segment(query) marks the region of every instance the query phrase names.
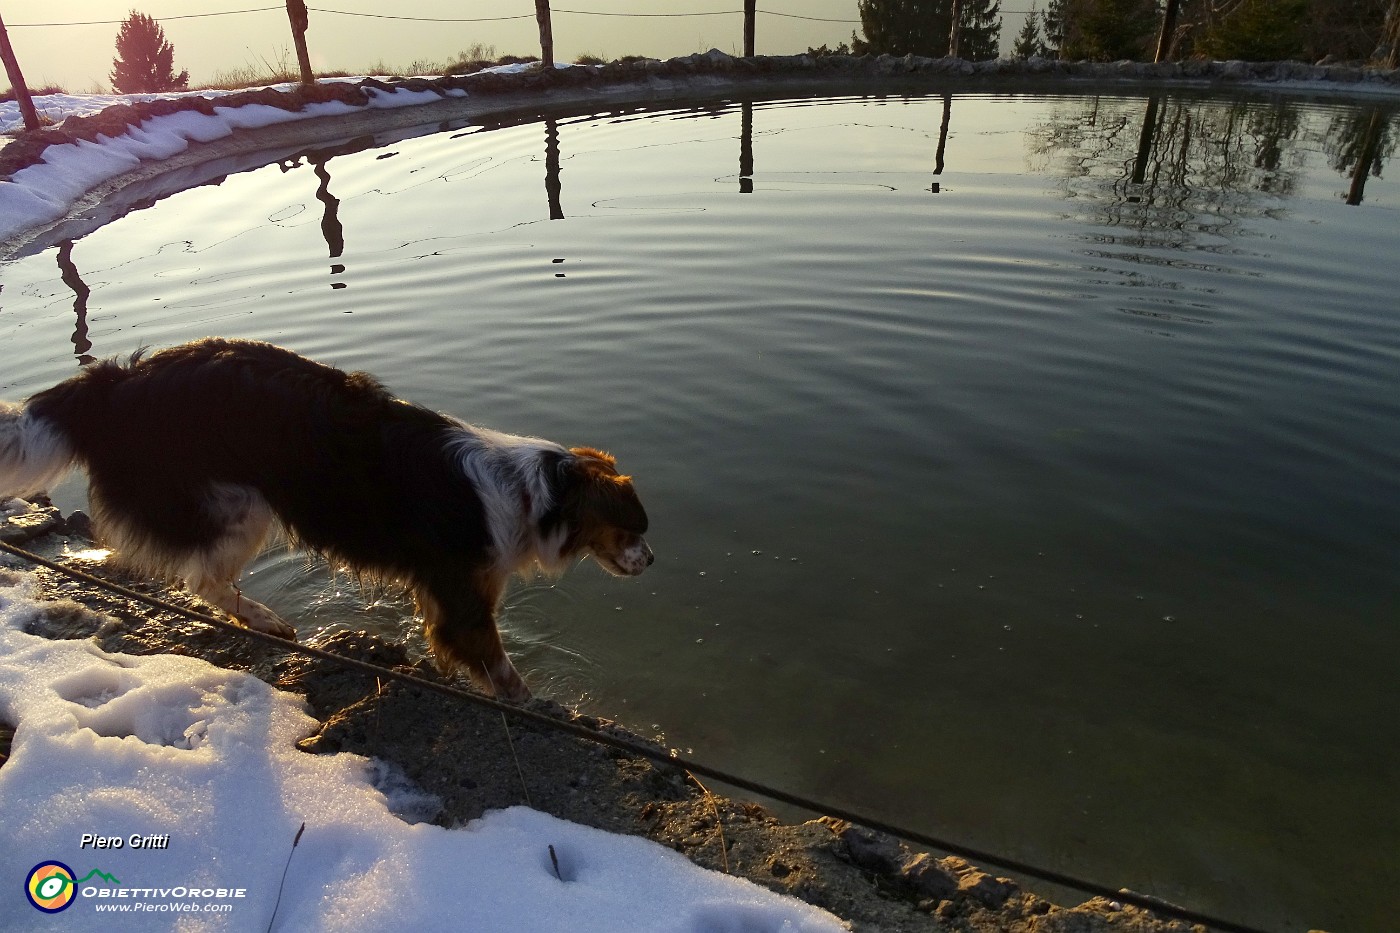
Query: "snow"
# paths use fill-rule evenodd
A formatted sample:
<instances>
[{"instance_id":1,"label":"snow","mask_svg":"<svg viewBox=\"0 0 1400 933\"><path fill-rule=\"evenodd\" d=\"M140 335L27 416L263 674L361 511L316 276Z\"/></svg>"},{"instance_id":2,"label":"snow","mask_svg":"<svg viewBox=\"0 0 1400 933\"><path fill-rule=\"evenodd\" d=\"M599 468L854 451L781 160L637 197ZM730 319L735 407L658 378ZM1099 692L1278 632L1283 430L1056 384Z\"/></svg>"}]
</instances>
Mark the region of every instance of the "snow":
<instances>
[{"instance_id":1,"label":"snow","mask_svg":"<svg viewBox=\"0 0 1400 933\"><path fill-rule=\"evenodd\" d=\"M212 116L191 111L150 118L116 138L99 136L99 141L52 145L44 150L43 161L14 173L8 181L0 181L0 241L25 230L61 218L80 196L92 188L137 166L140 162L166 159L188 148L190 142L208 142L230 136L235 132L304 119L350 113L362 109L338 100L307 105L299 112L258 104L236 107L216 107ZM233 91L202 91L167 94L101 95L55 94L33 98L37 110L57 122L69 116L89 115L114 104L148 101L162 97L202 96L214 100ZM418 105L443 99L436 92L366 88L370 108L393 108ZM16 101L0 103L0 132L14 131L23 126ZM273 88L286 91L294 85L282 84ZM453 90L448 95L465 96L465 91Z\"/></svg>"},{"instance_id":2,"label":"snow","mask_svg":"<svg viewBox=\"0 0 1400 933\"><path fill-rule=\"evenodd\" d=\"M436 810L435 800L412 788L395 768L350 754L310 755L294 746L317 727L299 699L248 675L176 655L129 656L104 652L87 640L49 640L23 631L41 610L34 576L0 567L0 721L16 726L11 757L0 769L0 840L7 882L0 886L0 918L26 930L267 930L281 889L275 929L303 931L438 930L705 933L709 931L813 933L846 929L832 915L741 880L699 868L658 843L572 824L524 807L496 811L455 830L410 820ZM74 898L60 913L44 913L27 901L26 875L47 860L72 870ZM67 897L63 875L49 887Z\"/></svg>"}]
</instances>

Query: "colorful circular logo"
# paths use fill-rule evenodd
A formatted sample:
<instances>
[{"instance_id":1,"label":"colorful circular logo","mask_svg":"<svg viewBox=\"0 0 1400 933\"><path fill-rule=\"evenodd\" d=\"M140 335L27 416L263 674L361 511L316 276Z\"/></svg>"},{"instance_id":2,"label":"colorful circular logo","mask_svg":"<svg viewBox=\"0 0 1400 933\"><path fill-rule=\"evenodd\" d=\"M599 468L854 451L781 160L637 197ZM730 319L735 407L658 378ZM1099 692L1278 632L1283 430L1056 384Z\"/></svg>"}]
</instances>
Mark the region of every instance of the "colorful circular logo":
<instances>
[{"instance_id":1,"label":"colorful circular logo","mask_svg":"<svg viewBox=\"0 0 1400 933\"><path fill-rule=\"evenodd\" d=\"M36 865L29 873L26 879L25 890L29 901L36 909L48 913L57 913L69 907L76 898L75 876L71 868L64 863L50 860Z\"/></svg>"}]
</instances>

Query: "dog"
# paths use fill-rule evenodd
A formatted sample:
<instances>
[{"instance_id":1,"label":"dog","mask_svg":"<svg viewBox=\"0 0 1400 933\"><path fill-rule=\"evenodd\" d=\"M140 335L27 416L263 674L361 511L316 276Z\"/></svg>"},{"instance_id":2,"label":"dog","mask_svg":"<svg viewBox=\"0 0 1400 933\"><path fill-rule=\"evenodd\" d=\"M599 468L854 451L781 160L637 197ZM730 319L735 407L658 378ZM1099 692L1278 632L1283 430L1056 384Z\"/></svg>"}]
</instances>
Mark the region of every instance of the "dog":
<instances>
[{"instance_id":1,"label":"dog","mask_svg":"<svg viewBox=\"0 0 1400 933\"><path fill-rule=\"evenodd\" d=\"M147 575L173 580L250 628L294 639L296 632L270 609L240 594L236 581L277 525L296 543L370 580L405 587L415 598L429 644L443 672L464 669L479 688L500 698L523 702L531 694L503 648L495 619L509 577L538 568L552 575L588 556L613 575L637 576L655 561L645 538L649 520L629 476L621 475L609 453L483 429L397 398L364 372L346 373L268 343L210 338L121 361L98 362L20 405L0 401L0 499L43 491L78 464L88 475L94 528L123 563Z\"/></svg>"}]
</instances>

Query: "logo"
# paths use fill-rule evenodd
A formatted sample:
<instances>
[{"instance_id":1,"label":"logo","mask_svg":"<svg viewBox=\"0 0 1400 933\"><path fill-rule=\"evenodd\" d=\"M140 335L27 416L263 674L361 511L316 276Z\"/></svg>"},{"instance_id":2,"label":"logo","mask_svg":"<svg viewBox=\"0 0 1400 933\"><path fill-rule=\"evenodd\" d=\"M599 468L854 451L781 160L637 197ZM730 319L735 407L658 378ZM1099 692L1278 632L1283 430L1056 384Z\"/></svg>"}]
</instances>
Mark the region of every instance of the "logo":
<instances>
[{"instance_id":1,"label":"logo","mask_svg":"<svg viewBox=\"0 0 1400 933\"><path fill-rule=\"evenodd\" d=\"M37 909L46 913L57 913L69 907L76 898L76 882L74 872L64 863L51 860L36 865L29 873L26 879L25 888L28 900Z\"/></svg>"},{"instance_id":2,"label":"logo","mask_svg":"<svg viewBox=\"0 0 1400 933\"><path fill-rule=\"evenodd\" d=\"M64 863L50 859L37 865L28 874L25 884L26 897L36 909L48 913L57 913L71 906L78 893L78 886L87 882L95 876L111 884L120 885L120 881L108 873L93 868L83 879L75 879L73 870Z\"/></svg>"}]
</instances>

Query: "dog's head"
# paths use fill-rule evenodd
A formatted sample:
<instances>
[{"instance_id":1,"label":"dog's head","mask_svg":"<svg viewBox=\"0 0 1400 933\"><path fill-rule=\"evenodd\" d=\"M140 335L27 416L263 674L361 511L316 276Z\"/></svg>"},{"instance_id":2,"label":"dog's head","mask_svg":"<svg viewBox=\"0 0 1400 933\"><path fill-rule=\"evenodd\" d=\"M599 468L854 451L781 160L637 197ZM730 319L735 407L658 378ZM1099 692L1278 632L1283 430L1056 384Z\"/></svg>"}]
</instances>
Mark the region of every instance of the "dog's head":
<instances>
[{"instance_id":1,"label":"dog's head","mask_svg":"<svg viewBox=\"0 0 1400 933\"><path fill-rule=\"evenodd\" d=\"M572 458L563 465L566 472L564 509L572 526L567 551L592 556L607 572L621 576L634 576L643 572L655 559L643 536L648 527L648 518L633 486L631 476L619 475L613 456L591 448L570 448Z\"/></svg>"}]
</instances>

